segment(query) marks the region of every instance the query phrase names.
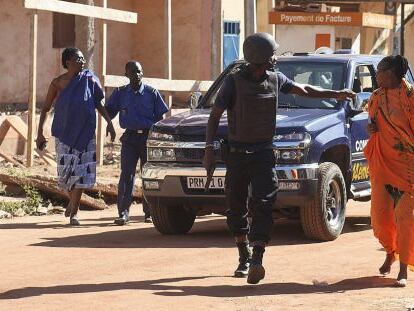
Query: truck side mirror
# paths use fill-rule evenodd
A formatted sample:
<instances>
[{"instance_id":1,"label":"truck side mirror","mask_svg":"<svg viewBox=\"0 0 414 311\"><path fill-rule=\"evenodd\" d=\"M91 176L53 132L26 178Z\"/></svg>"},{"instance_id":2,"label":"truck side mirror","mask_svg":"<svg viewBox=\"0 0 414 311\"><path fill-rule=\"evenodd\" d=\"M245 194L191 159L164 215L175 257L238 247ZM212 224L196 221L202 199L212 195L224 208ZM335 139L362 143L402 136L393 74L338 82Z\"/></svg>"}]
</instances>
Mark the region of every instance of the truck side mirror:
<instances>
[{"instance_id":1,"label":"truck side mirror","mask_svg":"<svg viewBox=\"0 0 414 311\"><path fill-rule=\"evenodd\" d=\"M191 94L188 101L190 110L191 109L195 109L198 105L202 97L202 93L198 91L196 91L192 93Z\"/></svg>"},{"instance_id":2,"label":"truck side mirror","mask_svg":"<svg viewBox=\"0 0 414 311\"><path fill-rule=\"evenodd\" d=\"M361 92L357 94L354 103L354 109L364 111L368 103L369 99L371 95L371 92Z\"/></svg>"}]
</instances>

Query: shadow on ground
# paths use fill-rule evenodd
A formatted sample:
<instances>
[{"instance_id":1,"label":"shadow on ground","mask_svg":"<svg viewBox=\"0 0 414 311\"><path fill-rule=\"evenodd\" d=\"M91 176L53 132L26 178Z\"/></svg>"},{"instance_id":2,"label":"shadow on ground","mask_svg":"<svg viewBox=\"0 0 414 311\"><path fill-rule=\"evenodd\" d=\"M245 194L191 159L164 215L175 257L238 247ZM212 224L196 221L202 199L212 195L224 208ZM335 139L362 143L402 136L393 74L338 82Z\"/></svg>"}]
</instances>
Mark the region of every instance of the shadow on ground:
<instances>
[{"instance_id":1,"label":"shadow on ground","mask_svg":"<svg viewBox=\"0 0 414 311\"><path fill-rule=\"evenodd\" d=\"M14 222L2 223L0 225L0 230L3 229L52 229L73 228L77 228L69 226L69 218L65 218L62 214L62 222L54 221L48 221L25 223L12 223ZM101 218L89 219L85 219L80 216L80 222L84 224L79 228L98 227L105 227L114 226L113 222L116 216L112 217ZM136 222L144 222L144 216L135 216L131 218L131 223ZM91 225L90 222L95 222ZM89 223L85 226L84 223Z\"/></svg>"},{"instance_id":2,"label":"shadow on ground","mask_svg":"<svg viewBox=\"0 0 414 311\"><path fill-rule=\"evenodd\" d=\"M108 231L98 233L68 236L69 237L49 238L43 242L33 244L34 246L51 247L98 248L198 248L221 247L234 247L234 244L227 229L224 218L210 217L204 217L203 221L197 221L191 232L185 235L160 235L154 227L138 228L134 228L134 223L120 230L114 230L108 229ZM270 245L295 245L315 243L321 243L317 241L312 241L305 238L299 221L286 220L276 221ZM349 217L343 232L346 234L370 229L368 217ZM103 219L95 219L101 226ZM107 222L104 226L111 226Z\"/></svg>"},{"instance_id":3,"label":"shadow on ground","mask_svg":"<svg viewBox=\"0 0 414 311\"><path fill-rule=\"evenodd\" d=\"M153 291L154 295L165 296L194 296L226 298L235 297L278 295L326 293L338 293L373 288L381 288L393 286L394 280L377 276L362 277L351 279L346 279L336 283L324 286L317 286L309 284L291 283L271 283L259 285L222 285L190 286L168 283L176 283L186 281L191 281L221 277L202 276L198 277L169 278L165 279L113 283L93 284L84 284L62 285L46 287L28 287L10 290L6 292L0 293L0 299L17 299L44 295L110 292L122 290L144 290Z\"/></svg>"}]
</instances>

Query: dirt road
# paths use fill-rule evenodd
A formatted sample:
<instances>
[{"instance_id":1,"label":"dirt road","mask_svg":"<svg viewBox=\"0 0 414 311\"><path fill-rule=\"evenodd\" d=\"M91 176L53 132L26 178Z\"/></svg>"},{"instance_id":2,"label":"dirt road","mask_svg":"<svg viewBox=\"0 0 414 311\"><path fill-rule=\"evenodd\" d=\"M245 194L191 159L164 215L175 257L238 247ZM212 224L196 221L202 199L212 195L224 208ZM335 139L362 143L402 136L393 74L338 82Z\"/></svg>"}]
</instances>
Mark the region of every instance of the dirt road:
<instances>
[{"instance_id":1,"label":"dirt road","mask_svg":"<svg viewBox=\"0 0 414 311\"><path fill-rule=\"evenodd\" d=\"M351 203L348 209L349 217L343 234L337 241L325 243L314 243L304 239L298 223L276 223L272 242L265 255L266 279L257 286L247 285L244 279L235 279L231 277L237 258L236 252L222 217L206 217L199 220L188 236L161 236L151 225L142 223L142 216L135 217L129 226L119 227L112 225L113 217L116 213L114 209L97 212L81 212L82 227L69 228L62 216L26 217L0 221L0 310L354 310L407 310L414 305L414 273L409 274L412 280L407 289L398 289L391 286L397 273L397 265L389 278L378 277L377 270L384 256L369 226L368 203ZM134 206L133 214L139 210Z\"/></svg>"}]
</instances>

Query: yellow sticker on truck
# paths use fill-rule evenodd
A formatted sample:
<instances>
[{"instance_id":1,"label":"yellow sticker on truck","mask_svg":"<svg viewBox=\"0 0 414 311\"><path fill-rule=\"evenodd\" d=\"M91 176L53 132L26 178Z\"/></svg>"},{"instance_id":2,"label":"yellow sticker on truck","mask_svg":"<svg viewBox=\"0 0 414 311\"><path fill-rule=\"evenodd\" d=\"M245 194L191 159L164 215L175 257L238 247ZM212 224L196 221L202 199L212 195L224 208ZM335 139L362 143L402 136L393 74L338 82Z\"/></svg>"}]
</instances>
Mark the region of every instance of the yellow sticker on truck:
<instances>
[{"instance_id":1,"label":"yellow sticker on truck","mask_svg":"<svg viewBox=\"0 0 414 311\"><path fill-rule=\"evenodd\" d=\"M369 172L368 163L364 160L362 161L358 161L353 163L352 166L352 182L358 182L365 181L369 180Z\"/></svg>"}]
</instances>

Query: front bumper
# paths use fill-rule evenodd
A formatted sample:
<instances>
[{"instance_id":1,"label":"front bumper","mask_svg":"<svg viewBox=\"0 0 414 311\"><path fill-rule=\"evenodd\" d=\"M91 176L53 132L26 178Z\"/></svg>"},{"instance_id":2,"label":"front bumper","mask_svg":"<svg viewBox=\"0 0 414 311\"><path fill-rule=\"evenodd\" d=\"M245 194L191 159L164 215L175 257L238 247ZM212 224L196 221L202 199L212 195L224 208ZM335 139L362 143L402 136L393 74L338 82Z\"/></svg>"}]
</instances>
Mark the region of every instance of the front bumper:
<instances>
[{"instance_id":1,"label":"front bumper","mask_svg":"<svg viewBox=\"0 0 414 311\"><path fill-rule=\"evenodd\" d=\"M142 172L142 177L144 184L143 194L150 204L163 204L168 206L181 205L185 205L202 209L207 209L219 213L225 211L225 197L224 190L210 190L206 192L202 189L188 189L186 185L186 177L206 177L206 172L203 167L189 164L147 162L144 166ZM295 190L279 189L275 206L278 207L294 207L301 206L316 195L317 191L319 165L315 164L289 165L279 165L274 168L280 185L293 184L299 184L299 189ZM157 181L159 185L159 190L150 190L145 188L145 181ZM226 166L218 166L214 173L214 177L225 177L226 173Z\"/></svg>"}]
</instances>

